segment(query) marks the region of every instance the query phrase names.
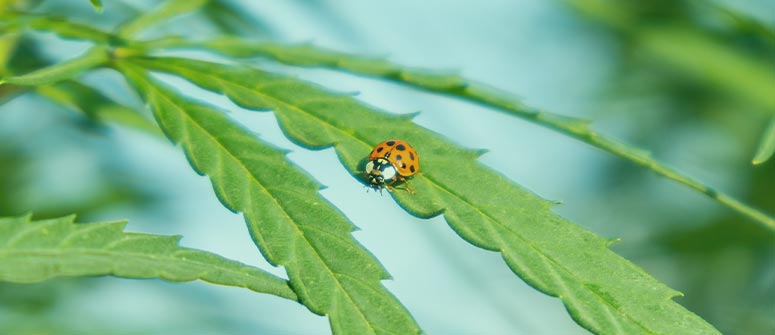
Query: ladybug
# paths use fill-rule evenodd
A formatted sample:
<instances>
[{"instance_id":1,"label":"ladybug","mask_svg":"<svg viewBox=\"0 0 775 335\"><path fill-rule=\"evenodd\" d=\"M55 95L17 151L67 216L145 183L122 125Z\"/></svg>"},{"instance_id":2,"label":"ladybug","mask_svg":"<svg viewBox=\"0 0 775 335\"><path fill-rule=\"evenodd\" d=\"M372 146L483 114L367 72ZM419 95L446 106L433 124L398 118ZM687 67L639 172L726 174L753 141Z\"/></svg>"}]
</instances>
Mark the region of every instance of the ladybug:
<instances>
[{"instance_id":1,"label":"ladybug","mask_svg":"<svg viewBox=\"0 0 775 335\"><path fill-rule=\"evenodd\" d=\"M419 156L413 147L404 140L390 139L382 142L375 146L368 158L368 162L365 167L366 177L371 187L380 190L384 187L389 191L393 191L390 186L397 181L406 182L406 178L416 174L419 170ZM414 193L407 183L407 191Z\"/></svg>"}]
</instances>

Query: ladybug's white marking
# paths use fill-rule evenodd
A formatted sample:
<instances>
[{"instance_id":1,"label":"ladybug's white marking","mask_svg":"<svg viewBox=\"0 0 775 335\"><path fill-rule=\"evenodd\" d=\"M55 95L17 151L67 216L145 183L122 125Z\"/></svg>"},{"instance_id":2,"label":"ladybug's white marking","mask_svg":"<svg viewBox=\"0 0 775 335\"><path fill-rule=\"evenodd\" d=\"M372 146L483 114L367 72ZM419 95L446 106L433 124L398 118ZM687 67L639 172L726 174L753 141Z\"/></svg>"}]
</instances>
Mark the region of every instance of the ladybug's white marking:
<instances>
[{"instance_id":1,"label":"ladybug's white marking","mask_svg":"<svg viewBox=\"0 0 775 335\"><path fill-rule=\"evenodd\" d=\"M392 165L388 164L382 172L382 175L386 183L387 182L392 181L394 178L397 172L395 168Z\"/></svg>"},{"instance_id":2,"label":"ladybug's white marking","mask_svg":"<svg viewBox=\"0 0 775 335\"><path fill-rule=\"evenodd\" d=\"M368 162L365 167L367 179L372 186L376 188L382 188L386 184L390 184L394 182L398 172L396 168L386 159L382 158L378 158Z\"/></svg>"}]
</instances>

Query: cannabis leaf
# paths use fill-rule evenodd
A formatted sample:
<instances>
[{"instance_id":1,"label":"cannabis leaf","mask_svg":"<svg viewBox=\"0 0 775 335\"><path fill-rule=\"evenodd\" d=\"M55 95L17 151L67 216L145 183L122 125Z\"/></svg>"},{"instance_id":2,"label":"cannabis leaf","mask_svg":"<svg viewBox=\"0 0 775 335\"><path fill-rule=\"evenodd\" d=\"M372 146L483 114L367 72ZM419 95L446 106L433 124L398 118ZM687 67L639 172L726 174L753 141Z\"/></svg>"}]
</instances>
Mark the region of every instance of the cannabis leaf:
<instances>
[{"instance_id":1,"label":"cannabis leaf","mask_svg":"<svg viewBox=\"0 0 775 335\"><path fill-rule=\"evenodd\" d=\"M708 334L718 333L712 326L671 300L678 293L648 275L641 269L607 249L608 241L552 213L550 204L476 162L479 153L454 146L436 134L418 126L406 118L387 115L358 102L350 96L334 94L300 80L243 66L234 66L177 58L134 58L131 62L147 68L178 75L212 91L221 92L243 107L258 110L273 110L284 132L294 141L312 148L335 147L341 161L352 173L372 146L385 138L396 137L408 140L423 154L423 171L411 181L417 195L400 192L392 193L401 206L417 216L428 218L442 213L450 226L463 238L476 246L501 253L509 267L527 282L543 292L561 298L575 320L593 332L607 334L663 333Z\"/></svg>"},{"instance_id":2,"label":"cannabis leaf","mask_svg":"<svg viewBox=\"0 0 775 335\"><path fill-rule=\"evenodd\" d=\"M197 172L209 176L218 197L225 206L244 215L252 237L269 263L285 267L292 287L302 303L315 313L328 315L332 330L337 334L402 334L419 333L419 328L406 310L379 282L390 277L379 263L349 235L355 227L318 193L320 186L286 161L284 153L261 142L254 136L217 111L200 103L191 102L150 79L142 67L121 60L116 66L135 86L149 103L160 126L170 139L182 146L191 164Z\"/></svg>"},{"instance_id":3,"label":"cannabis leaf","mask_svg":"<svg viewBox=\"0 0 775 335\"><path fill-rule=\"evenodd\" d=\"M599 0L571 0L567 2L583 13L627 36L642 53L650 55L672 68L718 86L729 92L759 105L771 113L775 113L775 97L772 93L772 89L775 85L775 78L771 74L771 59L758 58L734 48L730 48L727 42L689 25L666 22L657 25L638 22L647 16L640 17L627 6L610 6ZM763 34L767 39L773 36L770 31ZM720 5L707 4L711 7L724 8Z\"/></svg>"},{"instance_id":4,"label":"cannabis leaf","mask_svg":"<svg viewBox=\"0 0 775 335\"><path fill-rule=\"evenodd\" d=\"M134 36L143 30L165 21L172 17L192 11L208 3L208 0L172 0L165 1L157 8L149 11L123 24L118 30L119 37L128 38Z\"/></svg>"},{"instance_id":5,"label":"cannabis leaf","mask_svg":"<svg viewBox=\"0 0 775 335\"><path fill-rule=\"evenodd\" d=\"M33 86L38 85L45 85L72 78L86 70L100 66L108 61L107 50L103 47L94 47L80 56L62 63L51 66L23 75L0 78L0 85L5 83L17 85Z\"/></svg>"},{"instance_id":6,"label":"cannabis leaf","mask_svg":"<svg viewBox=\"0 0 775 335\"><path fill-rule=\"evenodd\" d=\"M734 211L764 225L771 230L775 230L775 218L738 200L731 196L659 162L648 153L605 136L590 129L588 121L549 113L525 106L511 94L464 78L459 75L419 69L406 68L382 59L365 57L326 50L308 45L286 45L269 42L254 42L231 38L221 38L202 43L194 43L187 41L175 41L165 47L182 47L203 46L207 49L238 57L257 56L269 57L287 64L305 66L322 66L380 78L389 80L432 92L458 98L485 106L519 117L577 139L648 169L664 177L682 184L702 193ZM757 83L745 83L757 88L750 94L765 106L775 108L774 94L762 92L761 87L775 87L775 81L770 77L762 76L763 68L759 64L731 55L735 62L748 73L756 73ZM723 61L711 65L718 66L726 70L717 77L728 78L727 73L734 72L736 68ZM706 53L719 54L714 50Z\"/></svg>"},{"instance_id":7,"label":"cannabis leaf","mask_svg":"<svg viewBox=\"0 0 775 335\"><path fill-rule=\"evenodd\" d=\"M206 252L178 246L180 236L165 236L123 232L125 222L74 223L74 216L35 221L29 216L0 218L0 280L18 283L31 283L62 276L101 276L108 275L126 278L157 278L175 282L185 282L201 280L220 285L243 287L261 293L266 293L293 300L298 299L286 282L262 270Z\"/></svg>"},{"instance_id":8,"label":"cannabis leaf","mask_svg":"<svg viewBox=\"0 0 775 335\"><path fill-rule=\"evenodd\" d=\"M93 8L99 12L101 12L103 8L103 5L101 0L90 0L90 4L91 4Z\"/></svg>"},{"instance_id":9,"label":"cannabis leaf","mask_svg":"<svg viewBox=\"0 0 775 335\"><path fill-rule=\"evenodd\" d=\"M151 121L147 119L137 111L129 107L117 103L94 88L79 82L71 80L65 80L52 85L39 86L35 87L35 91L39 94L61 105L65 106L82 113L89 118L98 122L113 122L145 132L160 136L161 134L157 126Z\"/></svg>"},{"instance_id":10,"label":"cannabis leaf","mask_svg":"<svg viewBox=\"0 0 775 335\"><path fill-rule=\"evenodd\" d=\"M752 162L755 165L763 164L765 162L770 159L775 152L775 116L773 116L770 121L763 134L758 148Z\"/></svg>"}]
</instances>

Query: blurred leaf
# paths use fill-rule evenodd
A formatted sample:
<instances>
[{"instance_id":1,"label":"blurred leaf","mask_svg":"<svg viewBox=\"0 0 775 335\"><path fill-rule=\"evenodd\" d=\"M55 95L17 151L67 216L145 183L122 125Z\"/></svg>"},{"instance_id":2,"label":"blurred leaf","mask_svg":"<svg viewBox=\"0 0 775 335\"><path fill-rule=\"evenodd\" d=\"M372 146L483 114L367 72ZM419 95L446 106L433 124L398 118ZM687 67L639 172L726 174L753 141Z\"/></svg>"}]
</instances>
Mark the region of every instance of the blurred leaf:
<instances>
[{"instance_id":1,"label":"blurred leaf","mask_svg":"<svg viewBox=\"0 0 775 335\"><path fill-rule=\"evenodd\" d=\"M166 0L158 7L147 12L121 25L116 33L123 38L133 37L143 30L164 22L175 16L187 13L197 9L206 4L210 0Z\"/></svg>"},{"instance_id":2,"label":"blurred leaf","mask_svg":"<svg viewBox=\"0 0 775 335\"><path fill-rule=\"evenodd\" d=\"M174 282L201 280L220 285L243 287L262 293L266 293L293 300L297 298L285 281L259 269L206 252L178 246L179 237L122 232L126 222L105 222L85 224L74 224L74 216L32 222L30 216L10 218L0 218L0 280L18 283L33 283L60 276L94 276L109 275L126 278L158 278Z\"/></svg>"},{"instance_id":3,"label":"blurred leaf","mask_svg":"<svg viewBox=\"0 0 775 335\"><path fill-rule=\"evenodd\" d=\"M4 137L0 137L0 191L0 212L4 215L23 214L27 209L21 209L13 205L19 200L19 196L23 183L23 176L25 171L29 171L31 159L15 142Z\"/></svg>"},{"instance_id":4,"label":"blurred leaf","mask_svg":"<svg viewBox=\"0 0 775 335\"><path fill-rule=\"evenodd\" d=\"M629 2L622 6L618 1L604 0L568 0L570 4L595 20L614 29L628 38L638 50L638 53L644 53L670 66L676 70L755 103L775 113L775 95L771 93L775 88L775 78L772 74L772 58L750 54L696 27L684 16L672 17L667 13L676 13L672 5L686 6L684 2L657 3L653 2ZM661 7L661 16L653 17L644 13L640 5L659 12Z\"/></svg>"},{"instance_id":5,"label":"blurred leaf","mask_svg":"<svg viewBox=\"0 0 775 335\"><path fill-rule=\"evenodd\" d=\"M1 35L0 36L0 76L5 76L9 74L8 64L13 55L17 47L20 38L19 34L13 33L6 33Z\"/></svg>"},{"instance_id":6,"label":"blurred leaf","mask_svg":"<svg viewBox=\"0 0 775 335\"><path fill-rule=\"evenodd\" d=\"M261 20L255 18L241 6L230 1L220 0L211 0L202 11L203 16L204 15L223 32L232 35L236 35L257 36L255 35L265 36L272 33L272 29Z\"/></svg>"},{"instance_id":7,"label":"blurred leaf","mask_svg":"<svg viewBox=\"0 0 775 335\"><path fill-rule=\"evenodd\" d=\"M40 50L40 43L22 34L13 47L8 49L9 54L5 65L8 72L0 74L0 76L8 76L15 74L30 72L40 68L46 67L52 64L42 57L42 50ZM14 35L16 33L10 33L5 36Z\"/></svg>"},{"instance_id":8,"label":"blurred leaf","mask_svg":"<svg viewBox=\"0 0 775 335\"><path fill-rule=\"evenodd\" d=\"M756 18L728 7L721 3L713 1L706 2L701 2L702 5L706 6L720 14L726 19L728 23L734 26L737 30L747 34L751 34L763 37L764 42L770 44L770 46L775 46L775 28L768 24Z\"/></svg>"},{"instance_id":9,"label":"blurred leaf","mask_svg":"<svg viewBox=\"0 0 775 335\"><path fill-rule=\"evenodd\" d=\"M5 282L0 281L0 310L4 311L0 315L0 334L74 334L78 333L72 325L67 325L63 322L55 322L53 315L57 313L58 301L78 298L78 289L93 290L93 281L100 279L70 278L59 278L38 283L24 284Z\"/></svg>"},{"instance_id":10,"label":"blurred leaf","mask_svg":"<svg viewBox=\"0 0 775 335\"><path fill-rule=\"evenodd\" d=\"M769 111L775 112L775 78L771 59L761 60L729 47L722 41L717 40L702 33L680 25L661 25L656 27L645 28L638 30L636 38L643 51L660 59L674 68L693 76L757 104Z\"/></svg>"},{"instance_id":11,"label":"blurred leaf","mask_svg":"<svg viewBox=\"0 0 775 335\"><path fill-rule=\"evenodd\" d=\"M399 138L410 141L422 156L422 171L410 181L417 194L398 191L391 193L401 206L418 217L431 217L442 213L450 226L465 240L483 249L500 252L510 268L532 286L550 295L560 297L575 320L590 331L603 334L675 333L688 334L718 334L713 327L672 300L678 293L648 275L641 269L610 251L606 240L550 212L551 203L536 196L476 162L480 153L453 146L436 134L418 126L405 117L390 116L358 102L350 96L336 95L299 80L246 67L233 66L176 58L133 59L133 61L148 68L181 76L207 89L225 94L240 106L256 110L273 110L284 132L292 141L311 148L335 148L343 164L355 175L361 161L375 144L387 138Z\"/></svg>"},{"instance_id":12,"label":"blurred leaf","mask_svg":"<svg viewBox=\"0 0 775 335\"><path fill-rule=\"evenodd\" d=\"M328 315L332 331L336 334L412 334L420 331L414 320L399 302L379 282L390 277L376 260L350 236L354 226L318 193L319 185L286 161L284 153L261 142L253 135L220 113L202 104L190 102L151 80L142 68L122 62L117 66L138 89L150 105L161 127L170 139L182 146L193 168L199 173L210 177L217 196L226 207L233 211L243 213L254 241L270 264L285 266L292 287L302 303L315 313Z\"/></svg>"},{"instance_id":13,"label":"blurred leaf","mask_svg":"<svg viewBox=\"0 0 775 335\"><path fill-rule=\"evenodd\" d=\"M64 38L89 40L94 42L105 43L118 43L119 39L112 35L97 28L84 24L70 21L64 18L52 16L48 16L20 13L0 13L0 19L11 26L5 29L8 31L19 31L26 28L45 31L50 31Z\"/></svg>"},{"instance_id":14,"label":"blurred leaf","mask_svg":"<svg viewBox=\"0 0 775 335\"><path fill-rule=\"evenodd\" d=\"M156 135L162 135L158 128L154 123L143 116L139 111L120 104L114 101L93 88L76 81L70 80L66 80L53 85L39 86L35 88L36 92L60 104L68 107L82 113L89 118L98 122L113 122L151 134Z\"/></svg>"},{"instance_id":15,"label":"blurred leaf","mask_svg":"<svg viewBox=\"0 0 775 335\"><path fill-rule=\"evenodd\" d=\"M103 5L101 0L90 0L91 5L99 12L101 12L103 9Z\"/></svg>"},{"instance_id":16,"label":"blurred leaf","mask_svg":"<svg viewBox=\"0 0 775 335\"><path fill-rule=\"evenodd\" d=\"M759 226L739 226L732 220L722 220L699 226L679 228L655 234L643 245L632 251L637 254L641 250L660 251L654 255L648 255L648 262L654 264L656 260L669 266L681 268L681 277L672 279L688 290L683 303L696 307L696 312L717 321L713 323L726 334L768 334L775 330L775 321L772 317L773 307L772 303L775 299L774 271L771 265L775 263L775 238Z\"/></svg>"},{"instance_id":17,"label":"blurred leaf","mask_svg":"<svg viewBox=\"0 0 775 335\"><path fill-rule=\"evenodd\" d=\"M89 25L69 21L61 18L49 17L40 17L42 18L33 19L28 22L29 27L38 30L50 31L64 38L73 39L81 39L88 40L99 43L114 43L118 40L108 33Z\"/></svg>"},{"instance_id":18,"label":"blurred leaf","mask_svg":"<svg viewBox=\"0 0 775 335\"><path fill-rule=\"evenodd\" d=\"M29 86L33 86L51 84L62 80L74 78L82 72L104 64L108 61L107 50L102 47L94 47L82 55L73 59L41 69L23 75L0 78L0 84L11 84Z\"/></svg>"},{"instance_id":19,"label":"blurred leaf","mask_svg":"<svg viewBox=\"0 0 775 335\"><path fill-rule=\"evenodd\" d=\"M589 129L587 121L540 111L524 106L512 94L468 80L455 74L440 73L426 70L406 68L381 59L371 58L325 50L306 45L290 46L268 42L259 43L230 38L223 38L204 43L207 47L229 55L242 57L259 55L269 57L288 64L306 66L322 66L390 80L433 92L459 98L517 116L567 135L627 160L635 164L651 170L664 177L685 185L706 195L738 213L775 230L775 218L715 189L657 161L647 152L634 148ZM181 42L181 46L191 46L195 44ZM767 99L775 98L775 94L770 94Z\"/></svg>"},{"instance_id":20,"label":"blurred leaf","mask_svg":"<svg viewBox=\"0 0 775 335\"><path fill-rule=\"evenodd\" d=\"M775 116L773 116L763 134L761 138L760 143L752 162L755 166L763 163L770 159L775 151Z\"/></svg>"}]
</instances>

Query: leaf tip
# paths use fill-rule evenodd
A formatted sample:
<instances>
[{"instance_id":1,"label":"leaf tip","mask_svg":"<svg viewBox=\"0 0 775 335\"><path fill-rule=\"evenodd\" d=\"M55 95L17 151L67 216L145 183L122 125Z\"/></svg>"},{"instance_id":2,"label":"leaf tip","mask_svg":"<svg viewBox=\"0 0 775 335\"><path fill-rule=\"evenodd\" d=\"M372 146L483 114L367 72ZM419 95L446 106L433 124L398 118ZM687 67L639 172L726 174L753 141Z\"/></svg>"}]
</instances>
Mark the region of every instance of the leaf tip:
<instances>
[{"instance_id":1,"label":"leaf tip","mask_svg":"<svg viewBox=\"0 0 775 335\"><path fill-rule=\"evenodd\" d=\"M758 155L751 161L752 165L757 166L761 165L765 163L769 160L770 156L766 156Z\"/></svg>"},{"instance_id":2,"label":"leaf tip","mask_svg":"<svg viewBox=\"0 0 775 335\"><path fill-rule=\"evenodd\" d=\"M92 6L97 13L102 13L103 9L103 5L101 0L90 0L90 2Z\"/></svg>"}]
</instances>

